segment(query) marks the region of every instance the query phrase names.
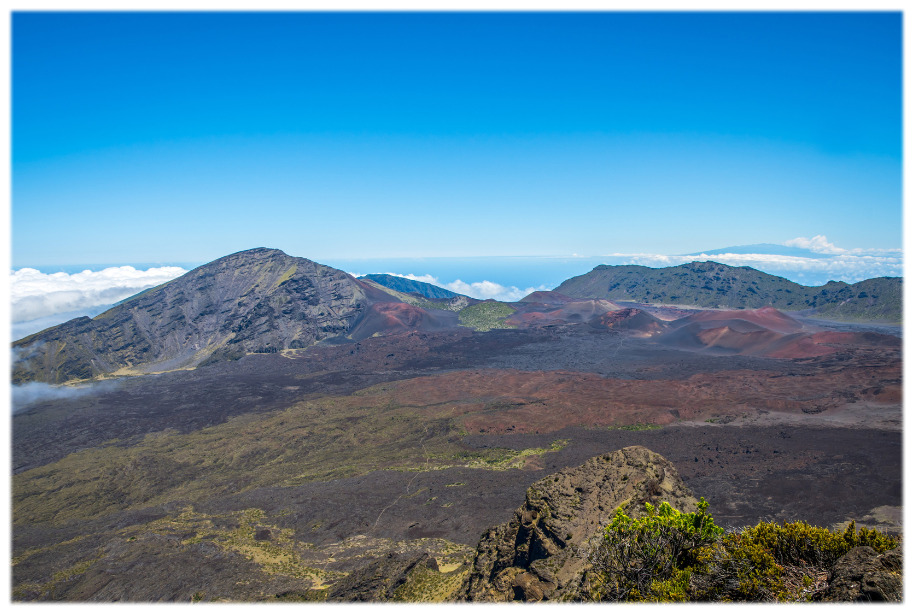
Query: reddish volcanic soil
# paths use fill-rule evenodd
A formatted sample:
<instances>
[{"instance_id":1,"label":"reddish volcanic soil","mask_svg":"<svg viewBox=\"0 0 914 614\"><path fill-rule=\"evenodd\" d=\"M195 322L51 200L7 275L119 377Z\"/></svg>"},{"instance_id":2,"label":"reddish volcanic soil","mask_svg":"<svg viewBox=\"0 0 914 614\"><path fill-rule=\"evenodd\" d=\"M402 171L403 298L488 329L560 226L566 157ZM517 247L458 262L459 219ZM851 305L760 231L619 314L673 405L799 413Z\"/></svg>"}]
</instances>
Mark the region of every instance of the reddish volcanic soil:
<instances>
[{"instance_id":1,"label":"reddish volcanic soil","mask_svg":"<svg viewBox=\"0 0 914 614\"><path fill-rule=\"evenodd\" d=\"M429 407L446 407L449 417L464 416L461 421L470 433L547 433L571 426L593 427L645 423L662 425L684 420L705 420L774 411L792 414L814 414L839 409L858 401L889 403L900 400L900 369L875 366L809 375L786 376L780 373L757 371L727 371L696 375L684 380L625 380L604 378L594 374L557 371L545 372L524 372L512 370L486 370L458 371L442 375L404 380L388 386L386 393L397 403Z\"/></svg>"},{"instance_id":2,"label":"reddish volcanic soil","mask_svg":"<svg viewBox=\"0 0 914 614\"><path fill-rule=\"evenodd\" d=\"M553 325L563 323L576 323L589 322L595 318L607 313L619 310L619 306L609 301L603 300L576 300L571 302L563 302L562 306L557 309L550 309L554 303L548 305L541 303L524 303L516 304L521 310L506 319L506 323L516 326L523 327Z\"/></svg>"},{"instance_id":3,"label":"reddish volcanic soil","mask_svg":"<svg viewBox=\"0 0 914 614\"><path fill-rule=\"evenodd\" d=\"M603 327L618 331L625 331L640 336L651 336L664 331L668 327L666 323L651 315L641 310L630 308L626 308L611 312L608 312L593 320L591 324L596 327Z\"/></svg>"},{"instance_id":4,"label":"reddish volcanic soil","mask_svg":"<svg viewBox=\"0 0 914 614\"><path fill-rule=\"evenodd\" d=\"M721 322L728 322L734 320L743 320L767 329L782 333L795 333L803 329L803 325L791 317L772 307L766 307L761 309L751 310L711 310L701 311L683 318L674 324L689 324L695 322L708 322L712 323Z\"/></svg>"},{"instance_id":5,"label":"reddish volcanic soil","mask_svg":"<svg viewBox=\"0 0 914 614\"><path fill-rule=\"evenodd\" d=\"M901 347L897 337L870 332L804 331L805 327L799 322L773 308L764 308L757 310L733 311L702 311L669 323L670 331L658 337L658 341L666 346L688 351L761 356L783 359L809 358L831 354L843 347L870 348L878 347L887 348Z\"/></svg>"},{"instance_id":6,"label":"reddish volcanic soil","mask_svg":"<svg viewBox=\"0 0 914 614\"><path fill-rule=\"evenodd\" d=\"M433 331L456 327L458 323L457 313L442 311L429 311L409 304L396 302L382 302L371 305L364 317L350 332L349 337L354 340L362 340L373 336L377 334L392 335L414 331Z\"/></svg>"},{"instance_id":7,"label":"reddish volcanic soil","mask_svg":"<svg viewBox=\"0 0 914 614\"><path fill-rule=\"evenodd\" d=\"M568 303L577 301L578 299L559 293L552 291L535 291L522 298L519 302L524 303L540 303L545 304Z\"/></svg>"},{"instance_id":8,"label":"reddish volcanic soil","mask_svg":"<svg viewBox=\"0 0 914 614\"><path fill-rule=\"evenodd\" d=\"M870 332L849 332L823 331L821 326L804 324L773 308L750 310L709 310L695 311L673 320L663 319L670 315L670 310L657 314L637 308L623 307L608 301L568 301L558 308L542 303L514 303L519 310L507 319L506 323L521 329L551 327L585 322L592 328L606 330L632 338L655 338L663 346L683 351L720 355L739 355L791 359L810 358L836 353L839 347L900 347L897 337Z\"/></svg>"}]
</instances>

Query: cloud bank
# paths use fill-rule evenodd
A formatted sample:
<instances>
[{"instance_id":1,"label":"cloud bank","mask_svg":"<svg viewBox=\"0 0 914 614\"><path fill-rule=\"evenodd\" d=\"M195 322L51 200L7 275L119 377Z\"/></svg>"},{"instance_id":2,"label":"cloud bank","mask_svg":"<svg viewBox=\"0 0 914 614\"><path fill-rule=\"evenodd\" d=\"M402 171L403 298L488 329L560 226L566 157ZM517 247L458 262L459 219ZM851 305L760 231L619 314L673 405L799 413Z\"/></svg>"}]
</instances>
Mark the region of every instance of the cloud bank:
<instances>
[{"instance_id":1,"label":"cloud bank","mask_svg":"<svg viewBox=\"0 0 914 614\"><path fill-rule=\"evenodd\" d=\"M12 413L16 413L38 402L61 399L70 399L90 395L107 393L117 388L119 384L115 379L91 384L78 386L61 385L57 386L38 382L30 382L25 384L12 386L11 391Z\"/></svg>"},{"instance_id":2,"label":"cloud bank","mask_svg":"<svg viewBox=\"0 0 914 614\"><path fill-rule=\"evenodd\" d=\"M137 293L175 278L188 271L180 267L156 267L143 271L130 266L121 266L95 271L86 270L75 274L59 273L47 274L32 268L24 268L11 272L10 288L13 323L20 323L39 320L44 322L53 321L48 326L65 321L59 318L60 314L76 313L82 315L99 307L107 306L125 299Z\"/></svg>"},{"instance_id":3,"label":"cloud bank","mask_svg":"<svg viewBox=\"0 0 914 614\"><path fill-rule=\"evenodd\" d=\"M829 242L824 235L817 235L811 238L800 237L783 242L786 246L803 248L828 257L811 258L796 256L760 253L740 254L733 253L717 254L699 254L676 256L643 253L639 254L614 253L605 255L616 264L634 264L653 267L663 267L674 266L694 261L712 261L733 266L748 266L770 274L781 276L805 285L821 285L830 280L840 280L852 283L866 279L885 276L895 277L903 275L903 261L902 250L870 248L844 249Z\"/></svg>"},{"instance_id":4,"label":"cloud bank","mask_svg":"<svg viewBox=\"0 0 914 614\"><path fill-rule=\"evenodd\" d=\"M838 247L828 241L826 235L817 235L811 238L799 237L784 242L783 245L791 247L797 247L807 249L816 253L827 254L838 254L845 253L848 251Z\"/></svg>"}]
</instances>

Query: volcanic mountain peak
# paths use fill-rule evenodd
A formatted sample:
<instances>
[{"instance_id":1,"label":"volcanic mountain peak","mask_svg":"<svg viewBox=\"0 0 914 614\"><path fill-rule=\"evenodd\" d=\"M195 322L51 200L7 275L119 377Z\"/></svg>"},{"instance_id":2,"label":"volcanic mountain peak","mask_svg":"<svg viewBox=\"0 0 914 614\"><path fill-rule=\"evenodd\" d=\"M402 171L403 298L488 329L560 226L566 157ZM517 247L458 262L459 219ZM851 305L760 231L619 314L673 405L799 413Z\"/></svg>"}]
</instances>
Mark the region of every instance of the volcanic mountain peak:
<instances>
[{"instance_id":1,"label":"volcanic mountain peak","mask_svg":"<svg viewBox=\"0 0 914 614\"><path fill-rule=\"evenodd\" d=\"M162 285L139 294L92 319L81 318L22 339L14 344L21 359L14 365L14 382L34 380L56 383L114 373L147 372L193 367L208 361L240 358L247 353L278 352L285 349L306 347L318 341L347 334L372 301L396 299L378 290L366 288L347 273L301 258L292 257L276 249L258 248L227 255Z\"/></svg>"}]
</instances>

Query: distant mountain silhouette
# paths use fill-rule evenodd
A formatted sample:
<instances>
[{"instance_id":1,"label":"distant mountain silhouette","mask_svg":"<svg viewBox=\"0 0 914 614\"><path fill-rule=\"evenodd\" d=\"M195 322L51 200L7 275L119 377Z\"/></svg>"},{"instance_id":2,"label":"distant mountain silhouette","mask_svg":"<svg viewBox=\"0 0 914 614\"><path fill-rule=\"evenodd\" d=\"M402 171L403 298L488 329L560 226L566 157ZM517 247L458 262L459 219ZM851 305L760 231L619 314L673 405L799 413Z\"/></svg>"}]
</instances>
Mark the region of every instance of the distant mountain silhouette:
<instances>
[{"instance_id":1,"label":"distant mountain silhouette","mask_svg":"<svg viewBox=\"0 0 914 614\"><path fill-rule=\"evenodd\" d=\"M358 279L369 279L385 287L401 292L418 294L429 299L448 299L463 296L465 296L429 283L419 281L397 276L386 274L369 274L361 277Z\"/></svg>"},{"instance_id":2,"label":"distant mountain silhouette","mask_svg":"<svg viewBox=\"0 0 914 614\"><path fill-rule=\"evenodd\" d=\"M588 298L645 303L686 305L709 308L754 309L765 307L796 311L808 310L816 316L837 319L900 322L902 281L899 277L880 277L851 284L833 281L818 287L804 286L780 277L761 272L750 267L734 267L710 261L690 263L666 268L652 268L634 265L599 265L586 274L568 279L555 288L556 292L581 299Z\"/></svg>"}]
</instances>

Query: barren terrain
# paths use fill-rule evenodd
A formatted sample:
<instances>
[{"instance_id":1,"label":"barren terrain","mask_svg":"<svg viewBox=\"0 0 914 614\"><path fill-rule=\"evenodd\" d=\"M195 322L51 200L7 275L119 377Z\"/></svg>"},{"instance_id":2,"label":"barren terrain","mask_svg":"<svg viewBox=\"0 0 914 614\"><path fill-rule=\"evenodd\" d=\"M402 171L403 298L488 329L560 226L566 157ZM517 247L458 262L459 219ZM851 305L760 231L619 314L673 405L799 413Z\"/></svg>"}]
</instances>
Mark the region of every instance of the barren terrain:
<instances>
[{"instance_id":1,"label":"barren terrain","mask_svg":"<svg viewBox=\"0 0 914 614\"><path fill-rule=\"evenodd\" d=\"M638 443L670 459L696 496L705 496L719 525L738 527L764 520L804 520L827 527L851 520L892 531L901 531L901 375L898 337L856 326L832 333L827 323L815 323L827 353L795 359L686 350L605 327L567 323L524 329L413 331L277 353L259 354L182 371L120 379L97 394L34 404L14 415L14 586L16 599L189 600L193 598L257 600L316 595L347 573L391 552L428 552L458 577L482 531L507 519L534 480L608 451Z\"/></svg>"}]
</instances>

